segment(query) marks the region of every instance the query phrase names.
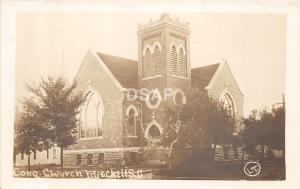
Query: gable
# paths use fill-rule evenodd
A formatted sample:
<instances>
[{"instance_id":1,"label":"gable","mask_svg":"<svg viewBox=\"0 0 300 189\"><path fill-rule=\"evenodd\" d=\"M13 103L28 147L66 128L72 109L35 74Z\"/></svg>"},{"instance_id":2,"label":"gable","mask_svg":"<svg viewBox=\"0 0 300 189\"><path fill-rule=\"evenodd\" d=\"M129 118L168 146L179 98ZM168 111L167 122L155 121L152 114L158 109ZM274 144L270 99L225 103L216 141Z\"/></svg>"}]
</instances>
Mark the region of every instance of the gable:
<instances>
[{"instance_id":1,"label":"gable","mask_svg":"<svg viewBox=\"0 0 300 189\"><path fill-rule=\"evenodd\" d=\"M243 96L243 95L235 79L233 74L230 69L229 65L227 63L223 63L219 65L219 66L208 85L206 89L208 90L212 90L212 88L215 92L217 89L221 89L228 88L234 90L238 93Z\"/></svg>"},{"instance_id":2,"label":"gable","mask_svg":"<svg viewBox=\"0 0 300 189\"><path fill-rule=\"evenodd\" d=\"M74 79L78 81L78 85L81 90L85 90L86 88L91 87L98 88L98 90L102 90L104 88L109 91L111 92L115 91L119 92L124 90L124 89L114 76L105 65L101 59L97 56L95 52L89 50L86 55Z\"/></svg>"}]
</instances>

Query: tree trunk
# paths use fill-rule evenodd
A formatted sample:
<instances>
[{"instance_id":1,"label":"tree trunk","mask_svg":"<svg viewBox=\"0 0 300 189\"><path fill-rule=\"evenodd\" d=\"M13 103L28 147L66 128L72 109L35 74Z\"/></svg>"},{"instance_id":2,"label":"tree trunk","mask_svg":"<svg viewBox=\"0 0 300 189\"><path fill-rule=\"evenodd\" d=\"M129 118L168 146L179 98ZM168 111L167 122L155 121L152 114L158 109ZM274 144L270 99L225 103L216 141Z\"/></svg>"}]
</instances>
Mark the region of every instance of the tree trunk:
<instances>
[{"instance_id":1,"label":"tree trunk","mask_svg":"<svg viewBox=\"0 0 300 189\"><path fill-rule=\"evenodd\" d=\"M60 155L61 169L63 169L63 147L60 147L61 151Z\"/></svg>"},{"instance_id":2,"label":"tree trunk","mask_svg":"<svg viewBox=\"0 0 300 189\"><path fill-rule=\"evenodd\" d=\"M264 153L265 145L261 145L261 150L260 155L261 163L264 163Z\"/></svg>"},{"instance_id":3,"label":"tree trunk","mask_svg":"<svg viewBox=\"0 0 300 189\"><path fill-rule=\"evenodd\" d=\"M236 144L234 144L232 145L235 159L238 159L239 157L238 148Z\"/></svg>"},{"instance_id":4,"label":"tree trunk","mask_svg":"<svg viewBox=\"0 0 300 189\"><path fill-rule=\"evenodd\" d=\"M213 144L212 153L211 160L214 161L214 159L216 152L216 144Z\"/></svg>"},{"instance_id":5,"label":"tree trunk","mask_svg":"<svg viewBox=\"0 0 300 189\"><path fill-rule=\"evenodd\" d=\"M30 161L30 152L28 155L28 170L30 171L31 170Z\"/></svg>"},{"instance_id":6,"label":"tree trunk","mask_svg":"<svg viewBox=\"0 0 300 189\"><path fill-rule=\"evenodd\" d=\"M242 148L242 154L241 161L244 161L245 159L246 152L246 148L245 144Z\"/></svg>"}]
</instances>

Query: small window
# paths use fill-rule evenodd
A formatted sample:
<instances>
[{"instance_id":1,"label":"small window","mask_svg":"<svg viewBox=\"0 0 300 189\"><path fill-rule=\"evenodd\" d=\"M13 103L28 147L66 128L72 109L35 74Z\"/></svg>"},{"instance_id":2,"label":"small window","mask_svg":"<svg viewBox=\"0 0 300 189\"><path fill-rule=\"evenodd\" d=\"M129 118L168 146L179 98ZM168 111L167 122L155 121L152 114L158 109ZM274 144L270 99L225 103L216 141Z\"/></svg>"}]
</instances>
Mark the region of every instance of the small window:
<instances>
[{"instance_id":1,"label":"small window","mask_svg":"<svg viewBox=\"0 0 300 189\"><path fill-rule=\"evenodd\" d=\"M87 159L87 165L91 165L93 161L93 154L88 154Z\"/></svg>"},{"instance_id":2,"label":"small window","mask_svg":"<svg viewBox=\"0 0 300 189\"><path fill-rule=\"evenodd\" d=\"M103 164L104 162L104 153L99 153L98 156L98 164Z\"/></svg>"},{"instance_id":3,"label":"small window","mask_svg":"<svg viewBox=\"0 0 300 189\"><path fill-rule=\"evenodd\" d=\"M82 154L77 154L76 159L76 165L80 165L82 162Z\"/></svg>"},{"instance_id":4,"label":"small window","mask_svg":"<svg viewBox=\"0 0 300 189\"><path fill-rule=\"evenodd\" d=\"M56 148L53 148L53 159L56 159Z\"/></svg>"},{"instance_id":5,"label":"small window","mask_svg":"<svg viewBox=\"0 0 300 189\"><path fill-rule=\"evenodd\" d=\"M183 97L182 93L176 93L175 96L175 103L178 104L183 104Z\"/></svg>"}]
</instances>

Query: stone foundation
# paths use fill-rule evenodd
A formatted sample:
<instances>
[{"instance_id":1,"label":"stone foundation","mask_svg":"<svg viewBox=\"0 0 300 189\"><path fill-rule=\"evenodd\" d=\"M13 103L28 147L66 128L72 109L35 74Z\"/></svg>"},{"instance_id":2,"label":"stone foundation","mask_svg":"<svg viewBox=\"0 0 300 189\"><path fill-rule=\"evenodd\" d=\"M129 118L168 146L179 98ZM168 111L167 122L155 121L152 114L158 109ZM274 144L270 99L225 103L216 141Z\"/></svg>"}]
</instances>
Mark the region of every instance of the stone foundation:
<instances>
[{"instance_id":1,"label":"stone foundation","mask_svg":"<svg viewBox=\"0 0 300 189\"><path fill-rule=\"evenodd\" d=\"M166 162L168 158L169 153L169 149L161 147L150 148L146 147L142 148L138 147L131 147L127 148L118 148L96 149L74 150L66 150L63 157L64 159L64 167L68 168L85 167L109 167L114 166L112 167L123 166L132 166L141 164L144 162L155 160L161 162Z\"/></svg>"}]
</instances>

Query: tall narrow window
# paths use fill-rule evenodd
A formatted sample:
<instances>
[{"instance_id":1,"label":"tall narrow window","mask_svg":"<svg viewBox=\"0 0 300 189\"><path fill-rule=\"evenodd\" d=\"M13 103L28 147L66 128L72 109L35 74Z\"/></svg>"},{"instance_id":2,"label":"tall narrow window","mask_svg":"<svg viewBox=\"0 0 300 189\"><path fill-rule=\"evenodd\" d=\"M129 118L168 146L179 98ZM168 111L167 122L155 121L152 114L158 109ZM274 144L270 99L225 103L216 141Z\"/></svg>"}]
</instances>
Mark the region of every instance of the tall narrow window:
<instances>
[{"instance_id":1,"label":"tall narrow window","mask_svg":"<svg viewBox=\"0 0 300 189\"><path fill-rule=\"evenodd\" d=\"M174 44L171 48L171 74L175 75L177 71L177 54L175 45Z\"/></svg>"},{"instance_id":2,"label":"tall narrow window","mask_svg":"<svg viewBox=\"0 0 300 189\"><path fill-rule=\"evenodd\" d=\"M185 58L184 51L182 47L180 47L178 55L178 75L183 76L185 76L186 71L185 66L186 68L185 63Z\"/></svg>"},{"instance_id":3,"label":"tall narrow window","mask_svg":"<svg viewBox=\"0 0 300 189\"><path fill-rule=\"evenodd\" d=\"M146 51L144 57L145 55L145 60L144 64L145 70L145 75L146 77L151 76L152 68L153 70L152 66L153 68L152 61L151 52L150 48L147 47Z\"/></svg>"},{"instance_id":4,"label":"tall narrow window","mask_svg":"<svg viewBox=\"0 0 300 189\"><path fill-rule=\"evenodd\" d=\"M128 136L136 136L136 113L134 109L132 109L134 108L130 109L129 113L128 117L129 115L128 122L128 129L127 127Z\"/></svg>"},{"instance_id":5,"label":"tall narrow window","mask_svg":"<svg viewBox=\"0 0 300 189\"><path fill-rule=\"evenodd\" d=\"M161 68L160 61L160 49L158 45L155 45L154 50L154 60L155 74L159 74L160 72L160 66Z\"/></svg>"}]
</instances>

